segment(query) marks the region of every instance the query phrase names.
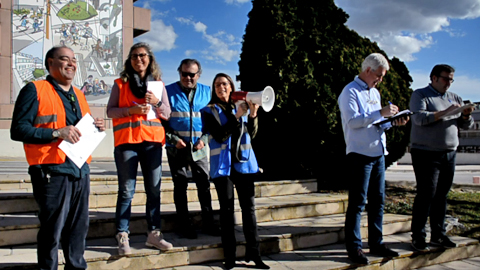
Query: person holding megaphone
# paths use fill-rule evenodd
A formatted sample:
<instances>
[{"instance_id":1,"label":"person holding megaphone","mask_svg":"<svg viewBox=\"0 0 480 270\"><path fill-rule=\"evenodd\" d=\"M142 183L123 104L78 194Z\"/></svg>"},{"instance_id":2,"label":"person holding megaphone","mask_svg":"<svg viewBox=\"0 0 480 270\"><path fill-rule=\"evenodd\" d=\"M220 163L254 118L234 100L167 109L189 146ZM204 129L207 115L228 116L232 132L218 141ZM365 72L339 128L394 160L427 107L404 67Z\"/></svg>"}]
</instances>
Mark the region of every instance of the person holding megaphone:
<instances>
[{"instance_id":1,"label":"person holding megaphone","mask_svg":"<svg viewBox=\"0 0 480 270\"><path fill-rule=\"evenodd\" d=\"M258 269L269 269L270 267L263 262L260 256L254 198L255 194L254 179L259 170L258 164L253 150L250 143L252 138L256 136L258 128L258 120L257 113L260 105L248 100L242 102L237 108L231 96L235 89L234 83L231 77L223 73L219 73L214 78L212 88L212 98L208 105L201 110L202 118L203 132L210 135L210 175L215 185L220 205L221 236L225 259L225 268L230 269L235 268L236 252L235 224L234 217L234 184L237 191L239 201L242 211L243 230L246 241L245 262L253 261Z\"/></svg>"}]
</instances>

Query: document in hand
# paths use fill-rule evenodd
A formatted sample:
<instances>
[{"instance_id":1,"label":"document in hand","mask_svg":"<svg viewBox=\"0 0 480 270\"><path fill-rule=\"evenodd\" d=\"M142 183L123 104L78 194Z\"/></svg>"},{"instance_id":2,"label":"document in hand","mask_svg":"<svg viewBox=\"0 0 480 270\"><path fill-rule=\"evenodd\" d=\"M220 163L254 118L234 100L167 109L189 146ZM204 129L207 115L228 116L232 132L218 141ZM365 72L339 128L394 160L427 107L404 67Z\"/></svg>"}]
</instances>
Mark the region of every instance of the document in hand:
<instances>
[{"instance_id":1,"label":"document in hand","mask_svg":"<svg viewBox=\"0 0 480 270\"><path fill-rule=\"evenodd\" d=\"M399 112L393 116L383 120L373 124L377 125L381 125L385 123L394 121L401 118L409 116L413 114L410 110L406 109L408 110L404 110L400 112Z\"/></svg>"},{"instance_id":2,"label":"document in hand","mask_svg":"<svg viewBox=\"0 0 480 270\"><path fill-rule=\"evenodd\" d=\"M59 144L59 148L76 164L78 168L81 168L88 158L104 138L106 135L106 133L98 130L98 129L94 124L94 119L88 112L77 124L75 127L79 129L81 133L80 139L77 143L73 144L65 140L64 140Z\"/></svg>"},{"instance_id":3,"label":"document in hand","mask_svg":"<svg viewBox=\"0 0 480 270\"><path fill-rule=\"evenodd\" d=\"M465 109L472 107L476 106L474 105L476 104L467 104L465 105L464 105L455 109L440 117L439 119L441 119L445 118L449 116L455 115L461 112Z\"/></svg>"},{"instance_id":4,"label":"document in hand","mask_svg":"<svg viewBox=\"0 0 480 270\"><path fill-rule=\"evenodd\" d=\"M156 97L161 101L162 97L162 93L164 88L164 83L161 81L147 81L147 90L152 92L155 96ZM147 115L147 120L156 119L157 117L156 113L154 109L151 104L147 105L150 107L149 113Z\"/></svg>"}]
</instances>

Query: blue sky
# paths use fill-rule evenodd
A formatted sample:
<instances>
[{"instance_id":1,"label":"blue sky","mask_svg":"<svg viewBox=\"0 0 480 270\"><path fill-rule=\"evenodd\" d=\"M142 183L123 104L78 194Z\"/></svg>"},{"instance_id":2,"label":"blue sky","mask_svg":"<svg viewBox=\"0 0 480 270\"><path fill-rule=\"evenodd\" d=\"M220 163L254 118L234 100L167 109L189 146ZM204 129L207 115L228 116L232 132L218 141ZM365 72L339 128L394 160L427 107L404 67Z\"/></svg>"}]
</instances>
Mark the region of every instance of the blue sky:
<instances>
[{"instance_id":1,"label":"blue sky","mask_svg":"<svg viewBox=\"0 0 480 270\"><path fill-rule=\"evenodd\" d=\"M480 102L480 0L401 0L385 0L381 1L361 0L334 0L335 4L349 14L348 27L378 43L380 47L387 53L389 58L396 56L405 62L414 80L412 87L414 89L426 86L429 82L429 74L434 64L445 63L456 67L455 80L449 91L457 93L464 99ZM135 40L147 42L152 46L163 73L163 79L167 85L178 80L177 66L183 58L196 58L202 63L203 73L199 82L210 85L215 74L223 72L233 76L238 75L238 64L242 41L252 4L250 0L184 0L180 1L168 0L139 0L134 5L152 10L151 31Z\"/></svg>"}]
</instances>

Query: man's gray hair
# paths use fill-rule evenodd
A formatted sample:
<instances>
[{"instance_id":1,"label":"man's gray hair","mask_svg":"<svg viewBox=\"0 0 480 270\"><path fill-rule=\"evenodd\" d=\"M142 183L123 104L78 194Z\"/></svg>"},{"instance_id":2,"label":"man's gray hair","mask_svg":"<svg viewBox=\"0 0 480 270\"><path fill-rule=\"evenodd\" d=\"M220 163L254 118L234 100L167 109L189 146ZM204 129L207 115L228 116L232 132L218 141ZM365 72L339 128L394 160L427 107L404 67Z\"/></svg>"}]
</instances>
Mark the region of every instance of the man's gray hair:
<instances>
[{"instance_id":1,"label":"man's gray hair","mask_svg":"<svg viewBox=\"0 0 480 270\"><path fill-rule=\"evenodd\" d=\"M388 61L382 54L378 53L372 53L366 57L362 64L362 72L366 70L366 69L370 67L372 69L370 70L375 70L381 67L388 71L389 69L389 65Z\"/></svg>"}]
</instances>

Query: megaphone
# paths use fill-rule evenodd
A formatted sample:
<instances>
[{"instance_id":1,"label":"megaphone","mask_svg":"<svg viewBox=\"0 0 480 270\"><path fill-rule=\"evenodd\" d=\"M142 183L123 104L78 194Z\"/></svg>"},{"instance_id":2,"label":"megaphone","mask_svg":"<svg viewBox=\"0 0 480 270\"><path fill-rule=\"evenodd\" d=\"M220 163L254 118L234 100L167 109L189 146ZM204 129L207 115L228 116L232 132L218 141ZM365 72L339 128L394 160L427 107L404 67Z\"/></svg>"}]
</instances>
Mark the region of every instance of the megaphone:
<instances>
[{"instance_id":1,"label":"megaphone","mask_svg":"<svg viewBox=\"0 0 480 270\"><path fill-rule=\"evenodd\" d=\"M273 88L270 86L266 86L263 91L257 92L251 92L237 91L232 93L231 97L234 102L241 101L249 101L255 104L258 104L263 107L263 109L267 112L271 111L274 105L275 99L275 94Z\"/></svg>"}]
</instances>

